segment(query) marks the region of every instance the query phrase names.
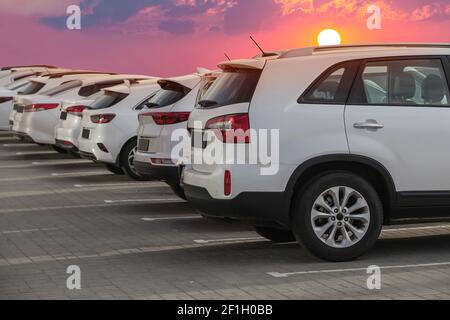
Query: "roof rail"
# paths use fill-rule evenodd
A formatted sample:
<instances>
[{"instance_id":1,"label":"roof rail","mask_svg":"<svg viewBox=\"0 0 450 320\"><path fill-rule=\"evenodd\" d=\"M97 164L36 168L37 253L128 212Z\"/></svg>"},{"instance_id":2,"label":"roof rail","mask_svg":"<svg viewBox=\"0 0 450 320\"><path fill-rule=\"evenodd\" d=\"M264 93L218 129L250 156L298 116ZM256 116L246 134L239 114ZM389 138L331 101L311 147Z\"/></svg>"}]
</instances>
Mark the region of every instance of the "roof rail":
<instances>
[{"instance_id":1,"label":"roof rail","mask_svg":"<svg viewBox=\"0 0 450 320\"><path fill-rule=\"evenodd\" d=\"M53 69L57 68L56 66L48 65L19 65L15 66L11 66L3 67L0 69L2 71L8 71L15 68L44 68Z\"/></svg>"},{"instance_id":2,"label":"roof rail","mask_svg":"<svg viewBox=\"0 0 450 320\"><path fill-rule=\"evenodd\" d=\"M372 44L365 44L343 45L324 46L316 47L309 47L294 49L287 51L279 57L280 59L285 58L307 56L314 55L312 54L317 53L331 51L347 50L365 48L450 48L450 43L376 43Z\"/></svg>"}]
</instances>

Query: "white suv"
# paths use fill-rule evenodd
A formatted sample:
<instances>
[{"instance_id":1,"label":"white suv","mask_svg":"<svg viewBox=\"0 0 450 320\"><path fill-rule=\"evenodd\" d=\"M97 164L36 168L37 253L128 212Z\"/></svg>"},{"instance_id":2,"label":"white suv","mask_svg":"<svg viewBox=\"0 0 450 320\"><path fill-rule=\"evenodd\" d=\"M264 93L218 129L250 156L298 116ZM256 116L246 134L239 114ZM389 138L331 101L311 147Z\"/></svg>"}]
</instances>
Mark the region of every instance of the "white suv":
<instances>
[{"instance_id":1,"label":"white suv","mask_svg":"<svg viewBox=\"0 0 450 320\"><path fill-rule=\"evenodd\" d=\"M194 163L184 171L185 194L190 202L206 216L248 223L255 226L258 233L271 240L281 242L297 240L318 257L332 261L344 261L357 258L370 249L378 239L383 225L416 220L422 221L439 220L450 217L450 151L448 142L450 137L450 45L404 44L307 48L286 51L277 58L265 61L259 59L226 62L219 66L224 72L205 95L204 108L197 109L190 115L189 126L193 131L193 153L204 153L208 148L208 136L215 135L225 144L241 144L250 149L262 140L246 134L243 140L229 139L234 129L278 130L279 138L272 140L271 150L280 154L271 164L278 170L272 174L261 174L268 164L259 158L254 164L238 164L231 159L218 163Z\"/></svg>"},{"instance_id":2,"label":"white suv","mask_svg":"<svg viewBox=\"0 0 450 320\"><path fill-rule=\"evenodd\" d=\"M175 134L180 133L181 138L188 138L187 125L187 121L191 112L198 101L215 80L220 72L204 71L207 72L200 75L200 73L184 77L160 80L161 92L152 100L153 106L139 115L138 142L138 148L135 158L135 163L137 171L143 176L153 179L166 181L177 195L185 200L184 192L180 180L182 168L181 161L189 155L184 154L180 154L178 159L171 153L179 142ZM167 99L173 95L174 99ZM190 144L187 145L189 151Z\"/></svg>"}]
</instances>

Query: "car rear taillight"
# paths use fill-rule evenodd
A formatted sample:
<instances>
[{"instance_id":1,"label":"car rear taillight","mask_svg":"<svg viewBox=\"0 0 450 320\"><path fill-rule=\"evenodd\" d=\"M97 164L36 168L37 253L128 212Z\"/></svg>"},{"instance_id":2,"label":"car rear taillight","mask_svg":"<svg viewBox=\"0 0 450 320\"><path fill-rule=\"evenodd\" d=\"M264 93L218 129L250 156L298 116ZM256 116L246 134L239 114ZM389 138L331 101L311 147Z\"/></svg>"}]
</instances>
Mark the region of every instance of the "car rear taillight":
<instances>
[{"instance_id":1,"label":"car rear taillight","mask_svg":"<svg viewBox=\"0 0 450 320\"><path fill-rule=\"evenodd\" d=\"M68 107L65 111L69 114L80 117L82 116L83 111L87 109L87 107L85 106L70 106L72 107Z\"/></svg>"},{"instance_id":2,"label":"car rear taillight","mask_svg":"<svg viewBox=\"0 0 450 320\"><path fill-rule=\"evenodd\" d=\"M205 130L213 130L220 141L227 143L250 143L250 130L249 117L247 113L243 114L235 114L222 116L211 119L206 123Z\"/></svg>"},{"instance_id":3,"label":"car rear taillight","mask_svg":"<svg viewBox=\"0 0 450 320\"><path fill-rule=\"evenodd\" d=\"M11 101L15 98L11 97L0 97L0 103L3 103Z\"/></svg>"},{"instance_id":4,"label":"car rear taillight","mask_svg":"<svg viewBox=\"0 0 450 320\"><path fill-rule=\"evenodd\" d=\"M224 174L224 195L226 196L230 196L232 191L232 187L231 172L228 170L226 170Z\"/></svg>"},{"instance_id":5,"label":"car rear taillight","mask_svg":"<svg viewBox=\"0 0 450 320\"><path fill-rule=\"evenodd\" d=\"M105 124L110 122L117 116L114 114L98 114L96 115L92 115L91 118L91 122L98 124Z\"/></svg>"},{"instance_id":6,"label":"car rear taillight","mask_svg":"<svg viewBox=\"0 0 450 320\"><path fill-rule=\"evenodd\" d=\"M171 125L179 123L186 122L190 116L190 112L147 112L149 113L144 113L139 116L142 117L151 116L156 124L159 125Z\"/></svg>"},{"instance_id":7,"label":"car rear taillight","mask_svg":"<svg viewBox=\"0 0 450 320\"><path fill-rule=\"evenodd\" d=\"M31 104L33 105L28 105L24 107L24 112L34 112L45 111L55 109L60 105L58 104Z\"/></svg>"}]
</instances>

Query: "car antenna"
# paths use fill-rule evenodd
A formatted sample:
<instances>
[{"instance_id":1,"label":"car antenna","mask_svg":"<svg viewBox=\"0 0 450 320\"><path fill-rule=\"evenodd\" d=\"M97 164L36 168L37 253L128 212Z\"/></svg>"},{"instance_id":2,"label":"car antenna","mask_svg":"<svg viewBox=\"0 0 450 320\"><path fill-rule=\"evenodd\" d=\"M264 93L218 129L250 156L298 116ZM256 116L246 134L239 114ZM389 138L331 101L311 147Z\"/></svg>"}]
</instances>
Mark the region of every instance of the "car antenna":
<instances>
[{"instance_id":1,"label":"car antenna","mask_svg":"<svg viewBox=\"0 0 450 320\"><path fill-rule=\"evenodd\" d=\"M271 53L265 52L255 39L250 35L250 38L257 47L262 53L262 57L268 57L275 56L278 54L274 53Z\"/></svg>"},{"instance_id":2,"label":"car antenna","mask_svg":"<svg viewBox=\"0 0 450 320\"><path fill-rule=\"evenodd\" d=\"M230 61L232 61L230 57L229 57L227 53L224 53L225 57Z\"/></svg>"}]
</instances>

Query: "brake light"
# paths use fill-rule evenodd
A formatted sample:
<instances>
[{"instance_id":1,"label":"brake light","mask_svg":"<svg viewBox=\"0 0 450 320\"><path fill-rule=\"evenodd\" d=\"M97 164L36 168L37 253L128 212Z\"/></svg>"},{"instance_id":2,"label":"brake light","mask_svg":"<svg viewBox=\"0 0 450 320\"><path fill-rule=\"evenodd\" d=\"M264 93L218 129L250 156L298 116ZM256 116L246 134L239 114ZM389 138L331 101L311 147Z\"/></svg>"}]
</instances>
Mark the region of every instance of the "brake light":
<instances>
[{"instance_id":1,"label":"brake light","mask_svg":"<svg viewBox=\"0 0 450 320\"><path fill-rule=\"evenodd\" d=\"M250 143L250 131L249 117L247 113L243 114L239 114L227 115L214 118L209 120L206 124L205 129L214 131L217 138L221 141L227 143Z\"/></svg>"},{"instance_id":2,"label":"brake light","mask_svg":"<svg viewBox=\"0 0 450 320\"><path fill-rule=\"evenodd\" d=\"M158 125L171 125L179 123L185 122L189 119L190 113L191 112L147 112L149 113L144 113L140 115L141 117L150 116L153 118L154 122Z\"/></svg>"},{"instance_id":3,"label":"brake light","mask_svg":"<svg viewBox=\"0 0 450 320\"><path fill-rule=\"evenodd\" d=\"M28 105L24 107L24 112L34 112L45 111L55 109L60 105L58 104L31 104L33 105Z\"/></svg>"},{"instance_id":4,"label":"brake light","mask_svg":"<svg viewBox=\"0 0 450 320\"><path fill-rule=\"evenodd\" d=\"M11 101L15 98L11 97L0 97L0 103L3 103Z\"/></svg>"},{"instance_id":5,"label":"brake light","mask_svg":"<svg viewBox=\"0 0 450 320\"><path fill-rule=\"evenodd\" d=\"M68 107L65 111L70 114L73 115L80 117L82 116L82 112L88 108L85 106L70 106L72 107Z\"/></svg>"},{"instance_id":6,"label":"brake light","mask_svg":"<svg viewBox=\"0 0 450 320\"><path fill-rule=\"evenodd\" d=\"M228 170L226 170L224 174L224 195L226 196L230 196L232 191L232 189L231 172Z\"/></svg>"},{"instance_id":7,"label":"brake light","mask_svg":"<svg viewBox=\"0 0 450 320\"><path fill-rule=\"evenodd\" d=\"M96 114L98 115L93 115L91 116L91 120L93 123L100 124L105 124L110 122L117 116L114 114Z\"/></svg>"}]
</instances>

